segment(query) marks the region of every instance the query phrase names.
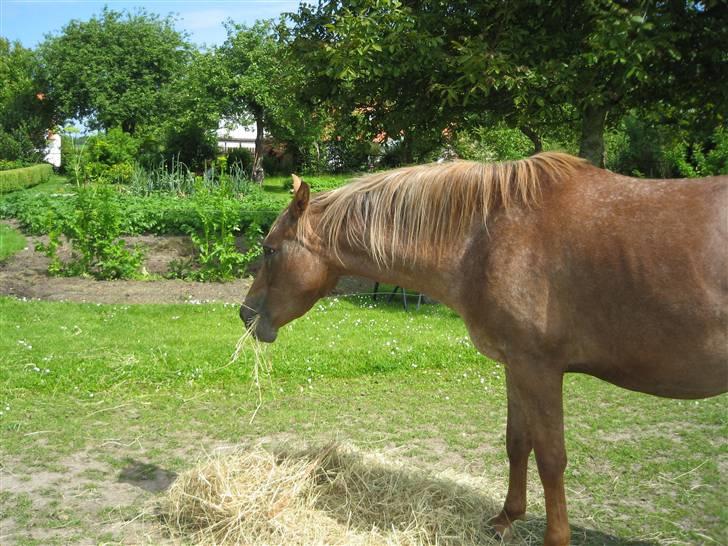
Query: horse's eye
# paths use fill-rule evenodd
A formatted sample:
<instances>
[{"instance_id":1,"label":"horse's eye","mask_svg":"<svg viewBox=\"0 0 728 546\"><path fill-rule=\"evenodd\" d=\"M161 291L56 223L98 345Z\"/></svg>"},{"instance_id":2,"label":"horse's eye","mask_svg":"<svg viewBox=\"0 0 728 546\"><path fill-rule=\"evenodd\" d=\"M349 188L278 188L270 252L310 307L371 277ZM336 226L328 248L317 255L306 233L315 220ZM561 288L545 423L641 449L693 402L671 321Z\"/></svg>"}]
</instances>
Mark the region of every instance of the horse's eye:
<instances>
[{"instance_id":1,"label":"horse's eye","mask_svg":"<svg viewBox=\"0 0 728 546\"><path fill-rule=\"evenodd\" d=\"M270 256L274 254L275 254L276 250L273 248L269 246L265 246L264 245L263 250L265 256Z\"/></svg>"}]
</instances>

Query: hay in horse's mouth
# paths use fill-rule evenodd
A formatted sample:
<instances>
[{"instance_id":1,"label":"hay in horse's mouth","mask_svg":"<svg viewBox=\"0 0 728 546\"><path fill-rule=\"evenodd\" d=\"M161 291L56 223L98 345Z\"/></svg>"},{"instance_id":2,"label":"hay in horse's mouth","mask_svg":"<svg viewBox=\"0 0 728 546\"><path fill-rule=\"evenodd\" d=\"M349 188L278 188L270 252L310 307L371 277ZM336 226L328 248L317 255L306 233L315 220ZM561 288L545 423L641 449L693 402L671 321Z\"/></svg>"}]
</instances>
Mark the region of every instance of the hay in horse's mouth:
<instances>
[{"instance_id":1,"label":"hay in horse's mouth","mask_svg":"<svg viewBox=\"0 0 728 546\"><path fill-rule=\"evenodd\" d=\"M499 544L485 524L485 516L496 507L492 495L500 498L502 485L483 483L483 479L460 475L428 473L380 453L364 453L349 445L331 444L316 448L265 448L260 443L248 449L237 448L208 458L196 467L180 475L161 503L161 518L174 537L197 544L287 544L296 545L325 544L390 545L394 546L436 544Z\"/></svg>"},{"instance_id":2,"label":"hay in horse's mouth","mask_svg":"<svg viewBox=\"0 0 728 546\"><path fill-rule=\"evenodd\" d=\"M237 362L244 353L247 346L251 346L253 357L253 366L251 376L257 395L257 403L256 408L251 417L250 422L252 422L255 416L262 405L262 400L261 377L266 375L270 380L270 373L272 369L272 365L267 353L267 345L257 339L254 334L260 319L260 315L256 315L237 342L235 349L230 359L229 364Z\"/></svg>"}]
</instances>

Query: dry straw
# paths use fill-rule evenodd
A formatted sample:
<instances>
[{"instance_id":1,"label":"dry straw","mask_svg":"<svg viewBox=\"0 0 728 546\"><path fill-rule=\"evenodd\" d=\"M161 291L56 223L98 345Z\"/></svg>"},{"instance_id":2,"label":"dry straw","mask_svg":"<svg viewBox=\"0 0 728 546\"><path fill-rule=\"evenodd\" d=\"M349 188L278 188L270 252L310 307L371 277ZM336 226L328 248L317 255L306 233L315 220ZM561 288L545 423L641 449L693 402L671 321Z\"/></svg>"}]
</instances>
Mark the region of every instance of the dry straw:
<instances>
[{"instance_id":1,"label":"dry straw","mask_svg":"<svg viewBox=\"0 0 728 546\"><path fill-rule=\"evenodd\" d=\"M235 363L240 359L241 355L246 354L245 348L250 346L253 357L252 380L257 393L257 403L256 408L250 418L251 424L262 404L261 376L267 376L270 381L270 373L272 369L271 363L267 353L267 346L255 338L253 334L257 326L260 316L256 316L248 328L244 332L239 339L229 361L228 365Z\"/></svg>"},{"instance_id":2,"label":"dry straw","mask_svg":"<svg viewBox=\"0 0 728 546\"><path fill-rule=\"evenodd\" d=\"M265 449L260 445L213 456L195 468L180 475L162 503L162 518L174 538L195 544L298 545L447 545L500 544L484 521L497 508L491 495L498 498L503 494L502 485L488 484L481 478L451 474L435 474L411 467L380 454L365 454L350 446L332 444L318 449Z\"/></svg>"}]
</instances>

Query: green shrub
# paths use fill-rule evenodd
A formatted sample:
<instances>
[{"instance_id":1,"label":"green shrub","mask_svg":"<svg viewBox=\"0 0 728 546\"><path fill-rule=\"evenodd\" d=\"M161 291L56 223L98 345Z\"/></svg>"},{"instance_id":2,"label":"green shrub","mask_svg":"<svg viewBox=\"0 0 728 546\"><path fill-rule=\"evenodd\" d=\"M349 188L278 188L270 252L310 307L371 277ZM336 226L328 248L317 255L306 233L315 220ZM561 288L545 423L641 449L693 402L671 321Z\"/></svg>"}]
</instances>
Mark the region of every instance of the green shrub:
<instances>
[{"instance_id":1,"label":"green shrub","mask_svg":"<svg viewBox=\"0 0 728 546\"><path fill-rule=\"evenodd\" d=\"M477 161L486 162L521 159L530 155L533 149L533 144L520 130L511 128L501 124L491 126L475 128L458 134L453 143L453 148L459 158Z\"/></svg>"},{"instance_id":2,"label":"green shrub","mask_svg":"<svg viewBox=\"0 0 728 546\"><path fill-rule=\"evenodd\" d=\"M629 114L620 123L617 127L606 134L606 166L611 170L628 175L659 178L676 177L697 177L728 173L728 131L721 127L702 137L682 131L671 125L661 124Z\"/></svg>"},{"instance_id":3,"label":"green shrub","mask_svg":"<svg viewBox=\"0 0 728 546\"><path fill-rule=\"evenodd\" d=\"M253 154L249 149L240 147L242 148L235 148L228 151L227 160L228 168L231 168L236 165L249 175L252 171L252 167L254 158Z\"/></svg>"},{"instance_id":4,"label":"green shrub","mask_svg":"<svg viewBox=\"0 0 728 546\"><path fill-rule=\"evenodd\" d=\"M20 160L8 160L0 159L0 171L12 170L26 167L31 166L24 161Z\"/></svg>"},{"instance_id":5,"label":"green shrub","mask_svg":"<svg viewBox=\"0 0 728 546\"><path fill-rule=\"evenodd\" d=\"M198 251L197 257L199 269L187 271L187 277L203 281L214 281L227 280L244 275L250 263L261 255L262 249L259 242L261 230L257 224L251 223L247 226L246 235L248 250L244 253L238 252L235 242L235 234L240 231L241 218L233 200L229 199L230 191L224 183L217 187L210 187L200 184L191 201L201 228L197 230L190 228L189 234Z\"/></svg>"},{"instance_id":6,"label":"green shrub","mask_svg":"<svg viewBox=\"0 0 728 546\"><path fill-rule=\"evenodd\" d=\"M45 253L51 260L48 271L53 274L74 275L91 275L98 279L110 279L131 278L137 275L143 261L144 253L139 246L129 251L120 237L122 230L122 211L117 198L117 192L109 185L90 185L79 188L71 214L63 218L50 218L49 244L37 244L36 249ZM72 260L68 263L62 263L57 253L61 235L65 236L72 245Z\"/></svg>"},{"instance_id":7,"label":"green shrub","mask_svg":"<svg viewBox=\"0 0 728 546\"><path fill-rule=\"evenodd\" d=\"M685 140L681 140L666 148L663 152L666 161L673 166L679 176L688 177L695 177L728 174L728 131L719 126L711 136L706 143L689 143Z\"/></svg>"},{"instance_id":8,"label":"green shrub","mask_svg":"<svg viewBox=\"0 0 728 546\"><path fill-rule=\"evenodd\" d=\"M33 186L48 180L53 173L53 167L49 164L45 163L17 169L0 171L0 193L6 193Z\"/></svg>"}]
</instances>

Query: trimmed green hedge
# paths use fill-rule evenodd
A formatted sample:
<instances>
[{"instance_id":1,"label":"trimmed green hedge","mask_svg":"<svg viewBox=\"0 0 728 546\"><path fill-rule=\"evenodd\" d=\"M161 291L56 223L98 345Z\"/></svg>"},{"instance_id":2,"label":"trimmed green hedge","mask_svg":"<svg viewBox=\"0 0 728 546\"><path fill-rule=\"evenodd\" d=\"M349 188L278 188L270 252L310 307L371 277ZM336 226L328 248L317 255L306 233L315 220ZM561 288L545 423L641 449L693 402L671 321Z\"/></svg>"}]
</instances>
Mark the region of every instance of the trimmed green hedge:
<instances>
[{"instance_id":1,"label":"trimmed green hedge","mask_svg":"<svg viewBox=\"0 0 728 546\"><path fill-rule=\"evenodd\" d=\"M53 166L47 163L43 163L29 167L0 171L0 193L5 193L33 186L48 180L53 173Z\"/></svg>"}]
</instances>

